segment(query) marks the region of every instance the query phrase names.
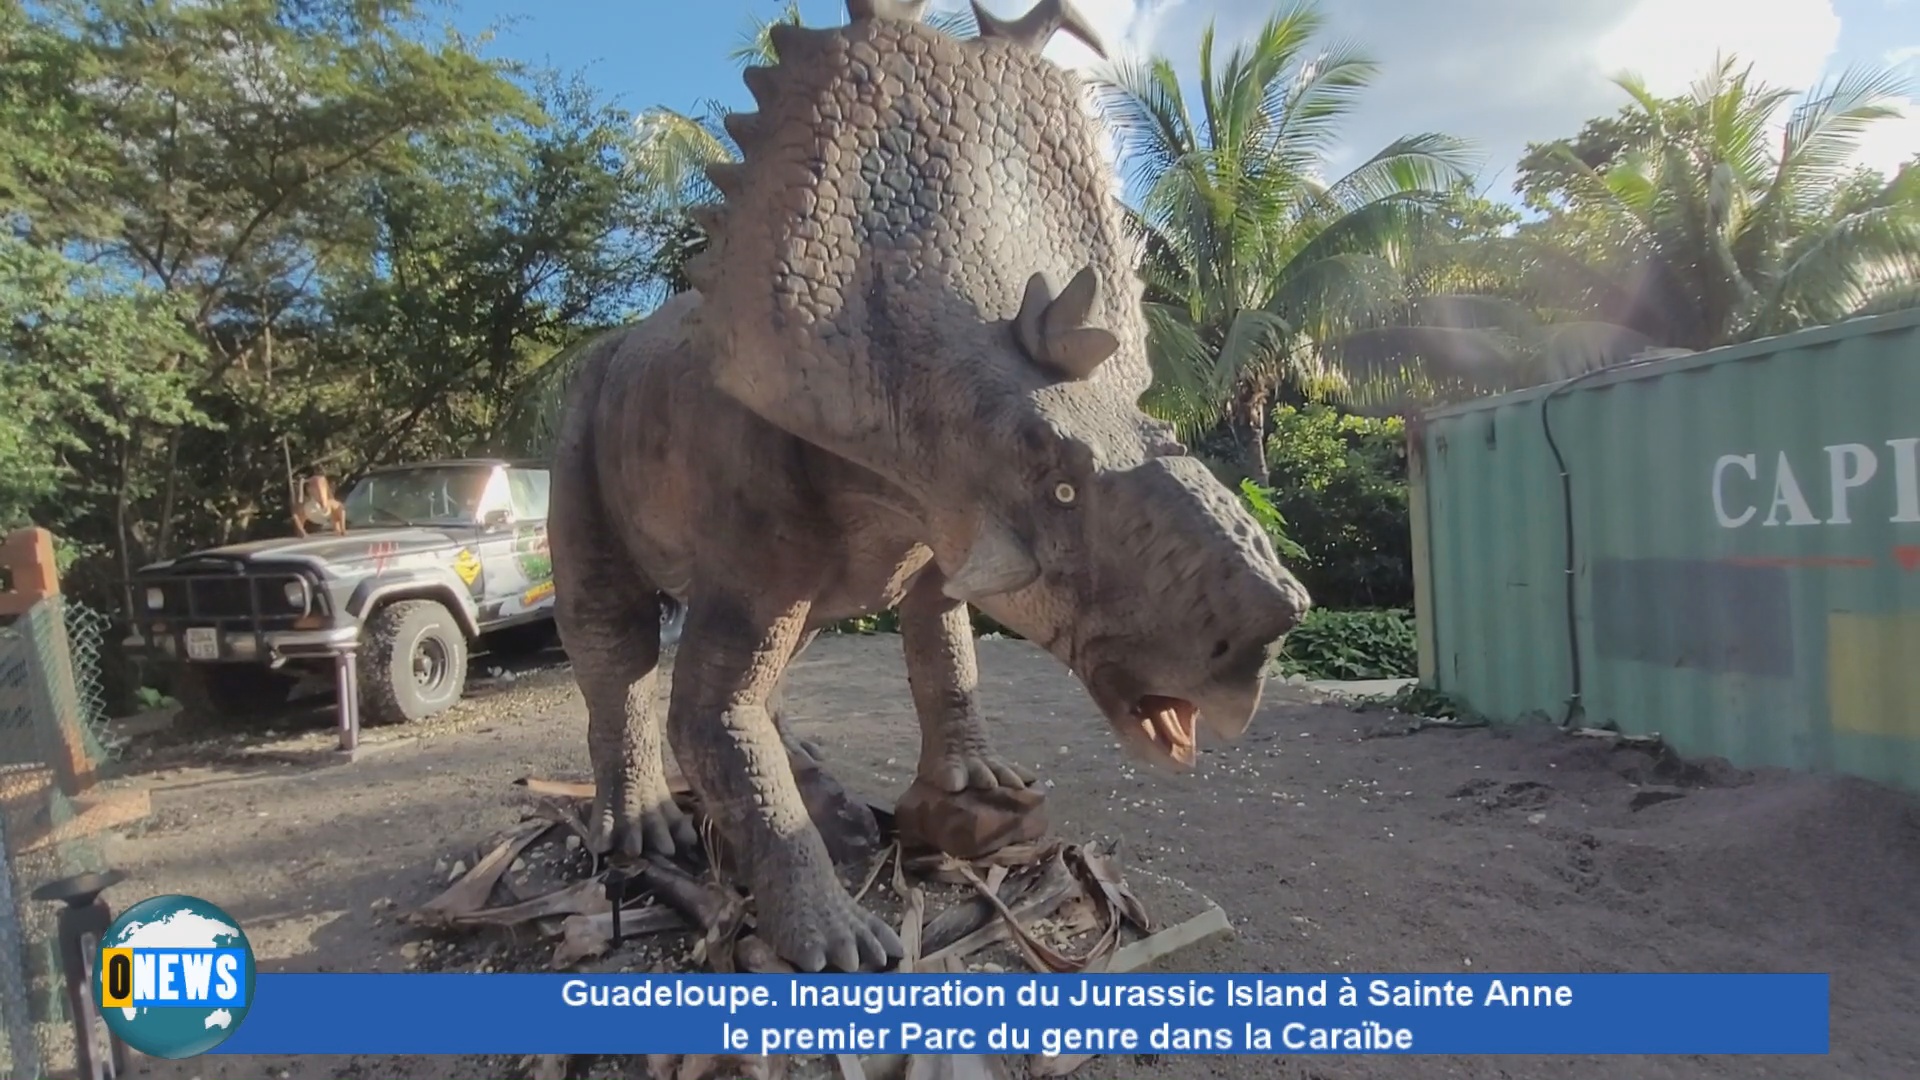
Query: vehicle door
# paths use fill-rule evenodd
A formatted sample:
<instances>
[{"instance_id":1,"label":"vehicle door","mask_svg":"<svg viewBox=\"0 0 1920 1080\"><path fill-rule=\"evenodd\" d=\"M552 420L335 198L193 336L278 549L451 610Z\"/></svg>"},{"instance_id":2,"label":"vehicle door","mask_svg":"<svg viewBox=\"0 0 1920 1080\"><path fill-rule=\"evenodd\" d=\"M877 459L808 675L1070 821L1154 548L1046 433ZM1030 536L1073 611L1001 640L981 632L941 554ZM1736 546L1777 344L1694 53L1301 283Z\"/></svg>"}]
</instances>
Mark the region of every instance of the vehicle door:
<instances>
[{"instance_id":1,"label":"vehicle door","mask_svg":"<svg viewBox=\"0 0 1920 1080\"><path fill-rule=\"evenodd\" d=\"M517 591L515 595L502 598L502 615L530 615L540 612L550 612L553 602L553 582L552 563L548 547L547 521L549 513L550 474L547 469L514 467L507 470L514 521L513 568Z\"/></svg>"},{"instance_id":2,"label":"vehicle door","mask_svg":"<svg viewBox=\"0 0 1920 1080\"><path fill-rule=\"evenodd\" d=\"M518 568L513 557L516 525L507 468L495 467L491 471L477 508L480 528L472 557L462 556L467 561L455 569L467 581L477 605L482 623L494 621L501 616L502 601L519 593L525 587L519 584Z\"/></svg>"}]
</instances>

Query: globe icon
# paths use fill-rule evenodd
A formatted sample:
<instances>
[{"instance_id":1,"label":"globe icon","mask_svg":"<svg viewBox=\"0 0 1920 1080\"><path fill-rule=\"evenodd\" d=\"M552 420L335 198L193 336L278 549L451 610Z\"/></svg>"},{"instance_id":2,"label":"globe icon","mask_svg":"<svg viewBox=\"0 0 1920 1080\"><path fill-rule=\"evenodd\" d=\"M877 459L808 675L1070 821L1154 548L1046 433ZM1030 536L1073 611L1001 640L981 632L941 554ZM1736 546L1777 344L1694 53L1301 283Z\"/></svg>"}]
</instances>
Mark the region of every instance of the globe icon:
<instances>
[{"instance_id":1,"label":"globe icon","mask_svg":"<svg viewBox=\"0 0 1920 1080\"><path fill-rule=\"evenodd\" d=\"M254 989L254 959L249 942L233 918L211 903L181 894L147 898L121 913L101 940L100 948L169 949L240 949L245 957L240 1001L251 1003ZM107 1026L128 1046L152 1057L179 1059L207 1053L228 1039L245 1017L247 1006L212 1005L105 1007L99 1009ZM102 987L92 987L98 1004Z\"/></svg>"}]
</instances>

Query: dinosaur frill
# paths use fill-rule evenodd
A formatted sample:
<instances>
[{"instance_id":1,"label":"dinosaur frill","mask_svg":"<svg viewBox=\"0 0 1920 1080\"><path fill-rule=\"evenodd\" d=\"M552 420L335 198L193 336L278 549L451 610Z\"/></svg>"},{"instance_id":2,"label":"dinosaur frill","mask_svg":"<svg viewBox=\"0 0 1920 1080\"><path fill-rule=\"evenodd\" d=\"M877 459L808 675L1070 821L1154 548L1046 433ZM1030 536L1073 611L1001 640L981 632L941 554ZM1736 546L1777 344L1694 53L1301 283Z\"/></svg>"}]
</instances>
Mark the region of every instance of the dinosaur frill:
<instances>
[{"instance_id":1,"label":"dinosaur frill","mask_svg":"<svg viewBox=\"0 0 1920 1080\"><path fill-rule=\"evenodd\" d=\"M784 429L860 461L875 462L899 450L899 433L873 424L864 406L839 416L841 404L886 399L893 416L907 419L900 388L927 386L927 366L975 363L992 379L1010 345L1024 352L1036 370L1019 377L1090 380L1137 399L1149 382L1134 243L1120 217L1113 174L1078 77L1041 58L1040 51L1062 29L1101 51L1097 37L1066 0L1043 0L1022 18L1001 20L975 7L981 36L963 41L919 22L925 0L849 0L850 24L824 29L779 25L771 33L777 64L747 69L743 78L759 109L723 118L742 159L707 168L723 200L695 211L710 245L687 269L703 299L699 323L721 389Z\"/></svg>"}]
</instances>

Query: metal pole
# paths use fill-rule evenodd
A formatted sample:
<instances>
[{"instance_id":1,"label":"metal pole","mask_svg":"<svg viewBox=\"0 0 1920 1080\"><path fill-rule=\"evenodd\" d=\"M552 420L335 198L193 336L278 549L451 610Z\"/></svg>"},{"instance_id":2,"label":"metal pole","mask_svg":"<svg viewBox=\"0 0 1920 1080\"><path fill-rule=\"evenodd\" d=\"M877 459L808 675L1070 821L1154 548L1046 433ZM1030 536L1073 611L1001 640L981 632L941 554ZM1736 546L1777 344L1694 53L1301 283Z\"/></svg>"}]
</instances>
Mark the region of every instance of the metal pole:
<instances>
[{"instance_id":1,"label":"metal pole","mask_svg":"<svg viewBox=\"0 0 1920 1080\"><path fill-rule=\"evenodd\" d=\"M359 730L359 711L357 669L357 642L342 646L336 657L336 675L339 751L351 758L357 750Z\"/></svg>"}]
</instances>

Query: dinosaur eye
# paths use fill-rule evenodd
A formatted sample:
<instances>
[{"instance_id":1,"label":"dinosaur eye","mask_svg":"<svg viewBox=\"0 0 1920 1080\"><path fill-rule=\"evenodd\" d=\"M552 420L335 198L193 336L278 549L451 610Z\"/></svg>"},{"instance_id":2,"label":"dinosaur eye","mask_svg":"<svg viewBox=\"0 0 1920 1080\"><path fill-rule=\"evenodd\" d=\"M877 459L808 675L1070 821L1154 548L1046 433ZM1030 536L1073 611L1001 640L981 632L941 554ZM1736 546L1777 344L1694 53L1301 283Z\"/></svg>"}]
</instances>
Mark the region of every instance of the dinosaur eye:
<instances>
[{"instance_id":1,"label":"dinosaur eye","mask_svg":"<svg viewBox=\"0 0 1920 1080\"><path fill-rule=\"evenodd\" d=\"M1076 489L1070 483L1060 482L1053 490L1053 495L1056 501L1063 505L1071 505L1075 502L1077 495Z\"/></svg>"}]
</instances>

